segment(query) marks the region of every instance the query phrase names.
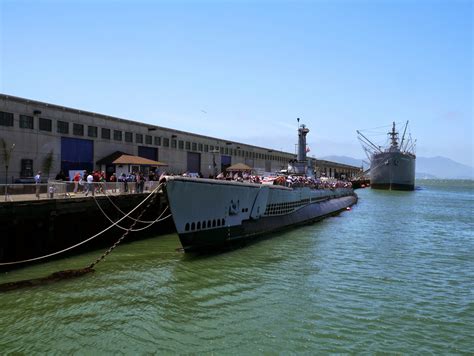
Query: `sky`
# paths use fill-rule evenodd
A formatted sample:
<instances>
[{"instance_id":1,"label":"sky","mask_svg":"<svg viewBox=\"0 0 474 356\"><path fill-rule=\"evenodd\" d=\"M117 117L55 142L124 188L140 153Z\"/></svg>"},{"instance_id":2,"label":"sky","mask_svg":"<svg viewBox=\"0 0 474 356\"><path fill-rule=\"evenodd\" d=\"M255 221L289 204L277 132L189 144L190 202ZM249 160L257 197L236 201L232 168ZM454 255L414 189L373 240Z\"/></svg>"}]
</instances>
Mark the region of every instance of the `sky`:
<instances>
[{"instance_id":1,"label":"sky","mask_svg":"<svg viewBox=\"0 0 474 356\"><path fill-rule=\"evenodd\" d=\"M245 143L294 153L298 118L311 129L307 138L311 156L343 155L358 158L365 157L355 130L379 129L362 132L383 134L372 138L380 141L393 121L402 124L409 119L411 135L417 139L417 155L427 157L442 156L473 166L473 3L469 1L406 0L260 1L127 1L95 0L44 1L0 0L0 93L17 96Z\"/></svg>"}]
</instances>

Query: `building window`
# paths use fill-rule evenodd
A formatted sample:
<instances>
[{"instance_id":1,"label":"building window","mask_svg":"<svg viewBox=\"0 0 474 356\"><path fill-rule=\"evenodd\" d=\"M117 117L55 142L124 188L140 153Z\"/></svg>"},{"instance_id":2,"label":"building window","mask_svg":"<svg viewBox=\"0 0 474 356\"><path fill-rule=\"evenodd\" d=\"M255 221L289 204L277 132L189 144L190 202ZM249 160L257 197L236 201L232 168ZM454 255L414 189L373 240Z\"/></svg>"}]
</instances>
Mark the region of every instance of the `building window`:
<instances>
[{"instance_id":1,"label":"building window","mask_svg":"<svg viewBox=\"0 0 474 356\"><path fill-rule=\"evenodd\" d=\"M204 152L208 152L209 150L209 146L208 145L204 145Z\"/></svg>"},{"instance_id":2,"label":"building window","mask_svg":"<svg viewBox=\"0 0 474 356\"><path fill-rule=\"evenodd\" d=\"M190 150L191 148L191 143L187 141L186 142L185 144L186 150Z\"/></svg>"},{"instance_id":3,"label":"building window","mask_svg":"<svg viewBox=\"0 0 474 356\"><path fill-rule=\"evenodd\" d=\"M210 145L209 149L211 150L209 151L214 151L214 146L212 145Z\"/></svg>"},{"instance_id":4,"label":"building window","mask_svg":"<svg viewBox=\"0 0 474 356\"><path fill-rule=\"evenodd\" d=\"M98 128L94 126L88 126L88 136L91 137L97 137L98 133Z\"/></svg>"},{"instance_id":5,"label":"building window","mask_svg":"<svg viewBox=\"0 0 474 356\"><path fill-rule=\"evenodd\" d=\"M122 131L118 130L114 130L114 140L117 141L122 141Z\"/></svg>"},{"instance_id":6,"label":"building window","mask_svg":"<svg viewBox=\"0 0 474 356\"><path fill-rule=\"evenodd\" d=\"M39 118L39 130L44 131L52 132L52 120L43 118Z\"/></svg>"},{"instance_id":7,"label":"building window","mask_svg":"<svg viewBox=\"0 0 474 356\"><path fill-rule=\"evenodd\" d=\"M224 152L226 155L230 152L228 152L228 148L226 148L225 147Z\"/></svg>"},{"instance_id":8,"label":"building window","mask_svg":"<svg viewBox=\"0 0 474 356\"><path fill-rule=\"evenodd\" d=\"M101 138L104 139L110 139L111 137L111 130L106 128L101 128Z\"/></svg>"},{"instance_id":9,"label":"building window","mask_svg":"<svg viewBox=\"0 0 474 356\"><path fill-rule=\"evenodd\" d=\"M200 143L198 145L198 150L202 152L203 150L203 145L204 144Z\"/></svg>"},{"instance_id":10,"label":"building window","mask_svg":"<svg viewBox=\"0 0 474 356\"><path fill-rule=\"evenodd\" d=\"M12 113L2 112L0 110L0 125L3 126L13 126L13 115Z\"/></svg>"},{"instance_id":11,"label":"building window","mask_svg":"<svg viewBox=\"0 0 474 356\"><path fill-rule=\"evenodd\" d=\"M192 150L195 151L197 150L197 143L193 142L192 145Z\"/></svg>"},{"instance_id":12,"label":"building window","mask_svg":"<svg viewBox=\"0 0 474 356\"><path fill-rule=\"evenodd\" d=\"M148 135L146 135L145 138L145 143L151 145L152 143L152 136Z\"/></svg>"},{"instance_id":13,"label":"building window","mask_svg":"<svg viewBox=\"0 0 474 356\"><path fill-rule=\"evenodd\" d=\"M143 134L138 134L138 132L135 136L135 142L138 143L143 143Z\"/></svg>"},{"instance_id":14,"label":"building window","mask_svg":"<svg viewBox=\"0 0 474 356\"><path fill-rule=\"evenodd\" d=\"M22 159L21 162L21 169L20 176L23 177L32 177L33 175L33 160L29 159Z\"/></svg>"},{"instance_id":15,"label":"building window","mask_svg":"<svg viewBox=\"0 0 474 356\"><path fill-rule=\"evenodd\" d=\"M34 128L33 117L24 115L20 115L20 119L19 124L20 128L32 129Z\"/></svg>"},{"instance_id":16,"label":"building window","mask_svg":"<svg viewBox=\"0 0 474 356\"><path fill-rule=\"evenodd\" d=\"M178 143L179 147L179 149L184 149L184 141L180 140Z\"/></svg>"},{"instance_id":17,"label":"building window","mask_svg":"<svg viewBox=\"0 0 474 356\"><path fill-rule=\"evenodd\" d=\"M161 137L155 136L154 139L154 144L157 146L161 146Z\"/></svg>"},{"instance_id":18,"label":"building window","mask_svg":"<svg viewBox=\"0 0 474 356\"><path fill-rule=\"evenodd\" d=\"M171 147L176 149L177 147L177 140L173 139L171 141Z\"/></svg>"},{"instance_id":19,"label":"building window","mask_svg":"<svg viewBox=\"0 0 474 356\"><path fill-rule=\"evenodd\" d=\"M125 142L133 142L133 133L131 132L125 132Z\"/></svg>"},{"instance_id":20,"label":"building window","mask_svg":"<svg viewBox=\"0 0 474 356\"><path fill-rule=\"evenodd\" d=\"M163 138L163 146L165 147L169 147L169 138Z\"/></svg>"},{"instance_id":21,"label":"building window","mask_svg":"<svg viewBox=\"0 0 474 356\"><path fill-rule=\"evenodd\" d=\"M73 123L73 134L79 136L83 136L84 134L84 125L80 124Z\"/></svg>"},{"instance_id":22,"label":"building window","mask_svg":"<svg viewBox=\"0 0 474 356\"><path fill-rule=\"evenodd\" d=\"M63 134L68 134L69 132L69 123L67 122L61 121L57 121L57 132Z\"/></svg>"}]
</instances>

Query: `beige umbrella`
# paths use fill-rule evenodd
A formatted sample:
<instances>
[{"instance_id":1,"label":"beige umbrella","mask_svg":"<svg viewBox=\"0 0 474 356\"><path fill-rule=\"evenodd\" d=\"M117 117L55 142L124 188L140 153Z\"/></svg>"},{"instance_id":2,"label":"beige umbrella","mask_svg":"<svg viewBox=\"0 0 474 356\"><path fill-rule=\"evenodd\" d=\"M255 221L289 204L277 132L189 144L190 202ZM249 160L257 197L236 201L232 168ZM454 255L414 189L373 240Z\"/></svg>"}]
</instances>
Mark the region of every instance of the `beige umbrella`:
<instances>
[{"instance_id":1,"label":"beige umbrella","mask_svg":"<svg viewBox=\"0 0 474 356\"><path fill-rule=\"evenodd\" d=\"M232 171L236 172L241 171L251 171L252 169L252 168L243 163L237 163L231 166L226 169L228 171Z\"/></svg>"}]
</instances>

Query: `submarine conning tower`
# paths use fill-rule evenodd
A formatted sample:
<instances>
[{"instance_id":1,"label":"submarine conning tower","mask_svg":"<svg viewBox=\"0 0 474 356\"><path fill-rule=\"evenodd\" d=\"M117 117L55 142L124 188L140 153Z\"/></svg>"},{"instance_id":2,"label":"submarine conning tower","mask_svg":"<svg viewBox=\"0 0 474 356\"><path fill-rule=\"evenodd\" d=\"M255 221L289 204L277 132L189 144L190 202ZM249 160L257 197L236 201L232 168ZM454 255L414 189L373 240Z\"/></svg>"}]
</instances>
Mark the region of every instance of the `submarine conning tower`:
<instances>
[{"instance_id":1,"label":"submarine conning tower","mask_svg":"<svg viewBox=\"0 0 474 356\"><path fill-rule=\"evenodd\" d=\"M303 123L298 129L298 145L297 162L295 165L295 173L298 174L305 174L306 172L307 163L306 150L306 135L308 134L309 130Z\"/></svg>"}]
</instances>

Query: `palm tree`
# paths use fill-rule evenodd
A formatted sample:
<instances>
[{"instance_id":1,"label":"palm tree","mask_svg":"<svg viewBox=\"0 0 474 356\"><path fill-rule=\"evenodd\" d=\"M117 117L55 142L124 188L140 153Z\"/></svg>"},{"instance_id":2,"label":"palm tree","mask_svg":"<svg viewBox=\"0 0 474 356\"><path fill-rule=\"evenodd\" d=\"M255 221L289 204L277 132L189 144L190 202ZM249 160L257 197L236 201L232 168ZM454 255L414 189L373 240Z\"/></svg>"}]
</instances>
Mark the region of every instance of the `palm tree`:
<instances>
[{"instance_id":1,"label":"palm tree","mask_svg":"<svg viewBox=\"0 0 474 356\"><path fill-rule=\"evenodd\" d=\"M49 176L49 174L53 166L54 160L54 154L52 149L46 156L43 161L43 171L46 177L48 178Z\"/></svg>"},{"instance_id":2,"label":"palm tree","mask_svg":"<svg viewBox=\"0 0 474 356\"><path fill-rule=\"evenodd\" d=\"M0 140L0 145L2 149L2 154L1 156L4 162L5 166L5 201L7 201L8 194L7 189L8 185L8 170L11 157L13 149L15 148L15 144L12 144L11 148L7 148L7 144L5 140L3 138L1 139Z\"/></svg>"}]
</instances>

